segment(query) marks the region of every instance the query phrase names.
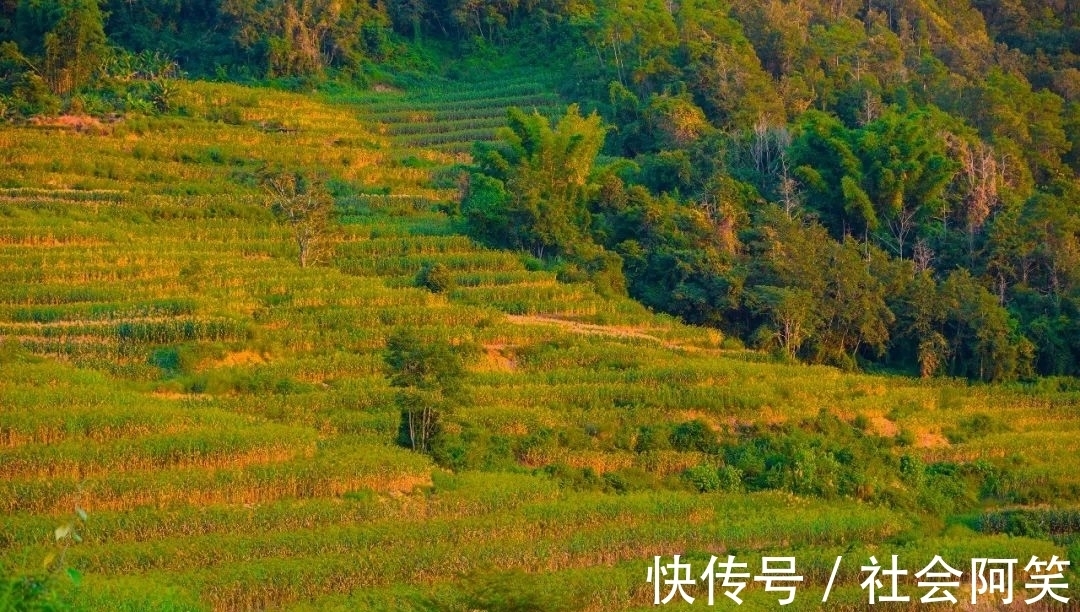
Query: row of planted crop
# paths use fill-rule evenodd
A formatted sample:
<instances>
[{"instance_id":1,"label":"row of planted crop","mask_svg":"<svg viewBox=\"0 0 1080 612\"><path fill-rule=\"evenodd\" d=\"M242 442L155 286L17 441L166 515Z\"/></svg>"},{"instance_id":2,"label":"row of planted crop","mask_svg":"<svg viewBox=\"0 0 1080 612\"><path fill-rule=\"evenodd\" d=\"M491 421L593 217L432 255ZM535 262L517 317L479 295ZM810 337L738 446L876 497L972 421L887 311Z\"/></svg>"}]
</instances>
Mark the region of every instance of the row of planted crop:
<instances>
[{"instance_id":1,"label":"row of planted crop","mask_svg":"<svg viewBox=\"0 0 1080 612\"><path fill-rule=\"evenodd\" d=\"M189 298L159 298L142 302L82 303L59 306L42 306L22 307L0 306L0 321L8 321L20 323L52 323L62 321L112 321L123 319L158 317L172 317L194 314L198 308L196 300Z\"/></svg>"},{"instance_id":2,"label":"row of planted crop","mask_svg":"<svg viewBox=\"0 0 1080 612\"><path fill-rule=\"evenodd\" d=\"M385 344L386 332L379 329L401 326L428 328L458 335L468 335L479 326L490 326L498 319L499 313L486 308L471 308L446 304L426 305L413 303L405 306L329 311L314 317L299 315L294 311L271 315L257 312L253 323L244 327L253 335L276 344L289 346L295 355L323 351L328 348L353 351L379 351ZM77 359L81 361L104 359L129 364L149 361L152 347L193 342L219 342L236 343L251 339L247 332L234 338L182 333L160 335L139 340L127 339L107 331L93 335L76 335L61 328L41 328L50 330L47 335L26 334L24 329L6 336L32 353ZM273 329L269 339L260 329ZM308 327L299 325L311 321Z\"/></svg>"},{"instance_id":3,"label":"row of planted crop","mask_svg":"<svg viewBox=\"0 0 1080 612\"><path fill-rule=\"evenodd\" d=\"M525 504L562 499L563 493L554 480L525 474L472 472L453 475L439 474L443 487L436 487L437 494L417 498L401 497L383 498L370 491L362 491L344 498L323 498L278 500L253 507L218 505L181 507L167 512L146 506L125 511L102 511L93 513L92 545L105 547L174 538L245 534L279 534L293 531L348 527L376 522L421 522L430 516L450 516L460 518L513 510ZM57 516L19 513L5 516L2 520L4 527L0 532L0 548L12 548L47 543Z\"/></svg>"},{"instance_id":4,"label":"row of planted crop","mask_svg":"<svg viewBox=\"0 0 1080 612\"><path fill-rule=\"evenodd\" d=\"M493 131L506 125L506 115L471 119L440 121L433 123L422 122L416 123L400 123L394 124L391 131L394 136L425 135L485 129Z\"/></svg>"},{"instance_id":5,"label":"row of planted crop","mask_svg":"<svg viewBox=\"0 0 1080 612\"><path fill-rule=\"evenodd\" d=\"M125 510L142 506L168 507L217 504L254 504L286 499L336 497L355 490L408 491L427 481L431 465L425 457L395 447L357 444L341 448L320 450L314 456L263 465L258 464L208 471L202 468L167 469L145 474L112 473L91 479L59 478L48 480L13 479L0 482L0 511L7 513L55 513L78 506L91 510Z\"/></svg>"},{"instance_id":6,"label":"row of planted crop","mask_svg":"<svg viewBox=\"0 0 1080 612\"><path fill-rule=\"evenodd\" d=\"M210 256L221 251L221 246L238 251L272 242L279 242L287 237L284 230L266 224L261 230L240 230L241 221L231 221L235 229L224 227L219 230L187 227L185 222L164 222L152 231L142 230L142 243L133 242L119 231L125 226L105 223L94 225L85 225L77 230L62 229L69 237L63 237L60 231L44 231L39 227L10 228L5 231L9 239L17 241L14 248L0 247L0 255L5 268L14 263L26 265L36 261L42 265L69 267L91 266L105 264L131 265L146 264L172 257L198 255ZM31 253L22 247L35 247Z\"/></svg>"},{"instance_id":7,"label":"row of planted crop","mask_svg":"<svg viewBox=\"0 0 1080 612\"><path fill-rule=\"evenodd\" d=\"M502 98L540 94L550 91L551 77L539 74L531 73L527 75L493 75L484 81L463 83L459 82L429 83L410 88L408 92L392 92L378 91L352 92L333 96L332 101L337 103L356 104L365 108L374 104L388 104L398 100L438 102L448 102L488 98Z\"/></svg>"},{"instance_id":8,"label":"row of planted crop","mask_svg":"<svg viewBox=\"0 0 1080 612\"><path fill-rule=\"evenodd\" d=\"M388 276L417 273L426 265L434 261L442 264L454 271L485 272L494 272L517 271L523 269L520 257L513 253L501 251L486 251L476 250L459 253L450 253L435 257L431 254L420 254L400 256L370 256L335 260L335 266L344 273L361 276Z\"/></svg>"},{"instance_id":9,"label":"row of planted crop","mask_svg":"<svg viewBox=\"0 0 1080 612\"><path fill-rule=\"evenodd\" d=\"M343 242L336 245L335 254L341 258L349 258L369 256L392 256L422 254L441 254L478 252L484 250L465 235L448 235L446 236L392 236Z\"/></svg>"},{"instance_id":10,"label":"row of planted crop","mask_svg":"<svg viewBox=\"0 0 1080 612\"><path fill-rule=\"evenodd\" d=\"M423 100L401 98L366 104L363 108L365 118L381 119L385 116L401 112L422 113L428 111L440 112L447 110L472 110L503 109L513 106L526 107L531 106L552 105L557 102L557 96L551 93L542 92L533 94L484 97L473 97L455 100Z\"/></svg>"},{"instance_id":11,"label":"row of planted crop","mask_svg":"<svg viewBox=\"0 0 1080 612\"><path fill-rule=\"evenodd\" d=\"M230 610L253 606L279 607L285 598L287 610L309 612L315 610L354 611L465 609L483 600L494 601L505 593L524 604L590 611L648 611L656 608L653 585L644 578L656 552L664 564L672 563L674 553L692 568L691 583L683 588L703 607L708 600L707 582L699 576L713 555L726 562L727 547L701 548L675 541L670 547L643 548L638 555L623 555L618 549L551 563L547 567L533 568L524 563L480 562L457 563L457 574L424 571L424 564L409 564L418 579L393 581L407 568L389 567L390 574L384 580L375 566L368 580L356 578L334 588L331 580L319 587L320 596L293 597L288 586L269 588L253 566L240 575L230 592L236 598L223 598L215 588L210 595L196 591L206 583L184 576L184 588L177 587L166 573L150 573L135 578L91 579L92 589L74 609L159 610L200 609ZM733 582L747 585L738 592L740 609L756 611L774 610L787 593L765 590L763 582L755 581L765 556L794 556L801 581L797 586L793 609L823 609L826 585L834 579L827 598L829 610L852 612L867 609L868 591L860 585L869 573L861 568L873 557L888 567L895 552L899 566L909 572L898 582L899 593L909 597L909 603L898 607L880 602L873 608L914 609L931 587L918 585L912 575L926 564L945 546L944 561L963 572L962 588L946 588L964 602L972 558L1019 558L1021 565L1033 554L1044 560L1064 554L1060 549L1034 540L1012 540L1005 545L990 538L935 540L925 544L894 545L863 541L845 546L788 544L781 548L768 544L752 549L731 550L750 576ZM1012 578L1016 601L1038 595L1038 588L1025 589L1023 573ZM716 582L716 607L737 605L722 593L734 589ZM981 595L980 602L1002 600L1003 595ZM876 591L879 597L892 591L888 583ZM162 592L172 594L171 604L160 601ZM671 586L662 584L660 597L665 597ZM841 561L835 576L831 573L838 557ZM275 563L276 572L287 569ZM677 594L672 606L683 600Z\"/></svg>"},{"instance_id":12,"label":"row of planted crop","mask_svg":"<svg viewBox=\"0 0 1080 612\"><path fill-rule=\"evenodd\" d=\"M485 567L526 569L547 572L625 562L642 563L650 555L690 549L727 549L758 550L770 545L781 531L791 544L826 546L878 540L896 533L905 523L886 511L814 505L797 513L785 512L800 501L777 495L758 495L752 500L736 496L654 495L608 496L586 494L501 508L479 508L482 513L459 517L453 507L439 509L456 513L448 517L415 511L400 518L356 514L357 510L338 511L316 502L320 518L332 513L330 525L287 514L278 516L288 531L260 532L262 522L249 513L256 524L249 532L224 526L234 534L155 541L70 551L72 563L93 571L91 576L143 571L142 578L182 585L219 609L242 609L251 605L280 606L303 597L353 593L357 588L408 582L413 584L456 579L461 573ZM469 484L471 489L499 484L499 475L476 475ZM830 566L811 562L803 566L820 574ZM443 492L430 497L437 504Z\"/></svg>"},{"instance_id":13,"label":"row of planted crop","mask_svg":"<svg viewBox=\"0 0 1080 612\"><path fill-rule=\"evenodd\" d=\"M108 308L110 304L136 303L134 316L148 316L137 312L141 308L139 304L158 300L181 302L198 298L200 302L217 295L208 290L225 290L225 296L232 298L238 289L247 288L252 296L277 290L299 296L308 293L331 296L345 294L349 288L367 290L377 284L348 280L349 287L327 286L318 275L294 266L272 261L248 260L238 257L233 260L194 262L175 262L181 272L146 278L111 278L108 282L88 278L84 282L58 281L24 283L14 282L0 288L0 304L16 308L27 306L53 306L82 304L85 309ZM106 276L115 277L119 275L104 272ZM33 320L34 316L28 313L27 318ZM461 255L466 259L471 255Z\"/></svg>"},{"instance_id":14,"label":"row of planted crop","mask_svg":"<svg viewBox=\"0 0 1080 612\"><path fill-rule=\"evenodd\" d=\"M212 469L282 461L314 452L316 434L313 430L269 423L232 429L207 429L168 434L154 434L142 437L122 437L105 442L93 443L78 439L49 444L22 445L8 449L0 449L0 479L94 478L117 473L148 472L156 470L198 467Z\"/></svg>"},{"instance_id":15,"label":"row of planted crop","mask_svg":"<svg viewBox=\"0 0 1080 612\"><path fill-rule=\"evenodd\" d=\"M182 437L187 433L201 430L240 431L256 424L249 418L221 410L194 396L175 399L151 396L127 389L97 372L87 372L87 380L59 385L64 379L53 378L58 374L70 376L70 369L57 364L44 363L22 366L6 365L4 374L9 377L0 387L0 447L19 448L27 445L100 444L114 444L126 439L153 435Z\"/></svg>"},{"instance_id":16,"label":"row of planted crop","mask_svg":"<svg viewBox=\"0 0 1080 612\"><path fill-rule=\"evenodd\" d=\"M390 125L391 133L394 125L407 124L424 124L435 125L443 121L472 121L506 117L508 107L517 106L528 112L536 112L548 118L557 117L564 112L564 107L549 99L539 99L531 101L509 100L505 105L485 104L466 108L433 106L431 110L387 110L372 118Z\"/></svg>"},{"instance_id":17,"label":"row of planted crop","mask_svg":"<svg viewBox=\"0 0 1080 612\"><path fill-rule=\"evenodd\" d=\"M496 139L496 130L488 128L479 128L429 134L414 134L398 137L398 141L404 144L415 147L425 147L449 144L467 144L471 147L476 141L490 141Z\"/></svg>"},{"instance_id":18,"label":"row of planted crop","mask_svg":"<svg viewBox=\"0 0 1080 612\"><path fill-rule=\"evenodd\" d=\"M19 323L0 323L0 336L15 335L30 335L45 338L89 337L115 340L121 342L163 344L201 340L216 341L239 340L250 338L252 331L248 322L226 319L198 319L187 317L159 317L157 318L127 319L119 322L109 321L65 321L27 324Z\"/></svg>"}]
</instances>

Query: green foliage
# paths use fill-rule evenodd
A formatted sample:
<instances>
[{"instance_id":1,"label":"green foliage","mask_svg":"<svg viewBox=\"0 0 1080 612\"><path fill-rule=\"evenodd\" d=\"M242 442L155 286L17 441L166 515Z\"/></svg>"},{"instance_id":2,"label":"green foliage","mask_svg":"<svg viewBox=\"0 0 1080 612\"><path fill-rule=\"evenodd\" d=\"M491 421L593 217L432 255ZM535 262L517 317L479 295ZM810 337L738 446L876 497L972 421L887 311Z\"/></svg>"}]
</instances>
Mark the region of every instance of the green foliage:
<instances>
[{"instance_id":1,"label":"green foliage","mask_svg":"<svg viewBox=\"0 0 1080 612\"><path fill-rule=\"evenodd\" d=\"M670 448L670 441L671 435L666 424L644 425L639 429L634 448L635 451L640 453L661 450L665 450Z\"/></svg>"},{"instance_id":2,"label":"green foliage","mask_svg":"<svg viewBox=\"0 0 1080 612\"><path fill-rule=\"evenodd\" d=\"M739 475L747 489L782 489L805 495L853 498L926 512L956 512L972 508L980 498L1019 498L1027 493L1013 482L1008 469L990 466L941 462L925 465L907 455L896 456L889 440L866 434L823 410L816 418L804 420L798 427L784 426L764 430L756 428L741 432L737 442L725 444L724 456L730 472L721 471L716 479L710 474L705 484L728 490L734 476Z\"/></svg>"},{"instance_id":3,"label":"green foliage","mask_svg":"<svg viewBox=\"0 0 1080 612\"><path fill-rule=\"evenodd\" d=\"M574 610L578 606L569 592L547 588L539 583L533 576L521 570L516 571L474 575L467 580L465 601L469 609L496 612L556 612Z\"/></svg>"},{"instance_id":4,"label":"green foliage","mask_svg":"<svg viewBox=\"0 0 1080 612\"><path fill-rule=\"evenodd\" d=\"M53 585L55 578L48 574L40 573L25 575L18 574L15 570L7 568L5 563L0 569L0 610L7 612L48 612L64 610L68 609L64 602L57 597Z\"/></svg>"},{"instance_id":5,"label":"green foliage","mask_svg":"<svg viewBox=\"0 0 1080 612\"><path fill-rule=\"evenodd\" d=\"M443 263L429 263L424 265L418 273L415 282L418 287L422 287L434 293L444 293L454 288L454 279L450 270Z\"/></svg>"},{"instance_id":6,"label":"green foliage","mask_svg":"<svg viewBox=\"0 0 1080 612\"><path fill-rule=\"evenodd\" d=\"M717 491L721 488L722 482L719 474L716 468L710 465L699 465L687 469L683 474L683 478L687 480L690 484L700 492L705 493Z\"/></svg>"},{"instance_id":7,"label":"green foliage","mask_svg":"<svg viewBox=\"0 0 1080 612\"><path fill-rule=\"evenodd\" d=\"M546 118L535 112L529 116L517 108L510 109L502 143L496 146L478 143L474 154L478 167L471 175L468 190L462 202L461 210L473 235L493 245L526 250L540 259L566 260L556 265L559 279L565 282L592 281L603 295L617 295L625 292L621 257L596 244L589 235L591 220L588 203L595 188L593 165L603 142L605 132L596 113L584 119L573 104L553 129Z\"/></svg>"},{"instance_id":8,"label":"green foliage","mask_svg":"<svg viewBox=\"0 0 1080 612\"><path fill-rule=\"evenodd\" d=\"M166 376L175 375L181 373L190 373L194 364L191 353L182 346L171 346L156 348L151 354L149 360L152 365L161 369Z\"/></svg>"},{"instance_id":9,"label":"green foliage","mask_svg":"<svg viewBox=\"0 0 1080 612\"><path fill-rule=\"evenodd\" d=\"M1080 512L1074 509L1002 509L982 513L975 520L976 529L985 533L1005 533L1013 536L1043 538L1051 535L1060 536L1074 535L1080 531Z\"/></svg>"},{"instance_id":10,"label":"green foliage","mask_svg":"<svg viewBox=\"0 0 1080 612\"><path fill-rule=\"evenodd\" d=\"M704 422L700 420L693 420L676 425L672 430L670 436L671 447L676 450L685 451L696 451L706 453L716 453L718 449L718 443L716 433Z\"/></svg>"},{"instance_id":11,"label":"green foliage","mask_svg":"<svg viewBox=\"0 0 1080 612\"><path fill-rule=\"evenodd\" d=\"M1010 430L1008 426L995 420L989 415L979 413L973 415L958 422L957 426L945 428L942 434L953 444L958 444L979 437Z\"/></svg>"},{"instance_id":12,"label":"green foliage","mask_svg":"<svg viewBox=\"0 0 1080 612\"><path fill-rule=\"evenodd\" d=\"M397 443L419 452L429 452L437 442L442 430L442 422L454 408L463 402L465 395L464 378L465 374L463 351L440 339L424 339L412 328L400 328L388 338L383 357L391 386L399 390L394 398L401 415Z\"/></svg>"},{"instance_id":13,"label":"green foliage","mask_svg":"<svg viewBox=\"0 0 1080 612\"><path fill-rule=\"evenodd\" d=\"M77 505L70 521L56 527L51 535L56 548L49 551L42 562L40 570L27 571L14 565L14 559L6 559L0 563L0 610L7 612L50 612L70 609L70 600L60 594L61 580L77 587L81 584L82 576L80 571L68 564L67 555L72 546L83 542L83 534L88 518L87 512Z\"/></svg>"},{"instance_id":14,"label":"green foliage","mask_svg":"<svg viewBox=\"0 0 1080 612\"><path fill-rule=\"evenodd\" d=\"M472 175L477 187L471 187L462 204L462 212L479 235L514 248L529 250L538 257L572 255L579 242L584 241L588 225L586 198L594 161L603 141L604 131L596 114L584 119L572 105L553 129L539 112L528 115L514 107L508 114L509 129L504 133L505 146L499 149L484 147L477 151L478 172Z\"/></svg>"},{"instance_id":15,"label":"green foliage","mask_svg":"<svg viewBox=\"0 0 1080 612\"><path fill-rule=\"evenodd\" d=\"M301 268L322 261L327 257L332 233L333 200L326 188L324 179L309 177L298 171L265 172L259 181L271 197L266 204L279 221L289 226L298 250L298 258Z\"/></svg>"},{"instance_id":16,"label":"green foliage","mask_svg":"<svg viewBox=\"0 0 1080 612\"><path fill-rule=\"evenodd\" d=\"M851 367L860 350L880 355L886 347L894 316L885 303L886 287L858 246L852 242L838 243L829 239L820 225L805 226L772 209L761 225L759 237L751 244L757 255L755 269L747 281L753 288L746 293L746 303L750 310L761 318L763 325L756 334L761 344L779 346L787 356L805 355L815 360Z\"/></svg>"}]
</instances>

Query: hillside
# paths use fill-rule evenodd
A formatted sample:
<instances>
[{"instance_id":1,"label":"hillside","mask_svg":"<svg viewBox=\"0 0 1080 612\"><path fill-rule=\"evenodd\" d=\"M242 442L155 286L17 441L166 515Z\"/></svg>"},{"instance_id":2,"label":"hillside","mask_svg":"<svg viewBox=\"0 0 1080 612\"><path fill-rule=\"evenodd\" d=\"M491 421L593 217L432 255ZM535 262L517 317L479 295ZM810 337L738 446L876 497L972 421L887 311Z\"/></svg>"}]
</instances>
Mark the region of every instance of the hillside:
<instances>
[{"instance_id":1,"label":"hillside","mask_svg":"<svg viewBox=\"0 0 1080 612\"><path fill-rule=\"evenodd\" d=\"M10 572L33 571L52 550L83 577L79 585L58 574L49 583L66 605L83 610L414 609L506 609L516 601L546 609L624 610L653 607L645 572L654 555L684 554L703 566L710 554L731 553L755 566L762 555L795 555L808 583L796 599L799 609L816 609L836 555L845 556L832 601L859 606L859 567L871 555L899 554L913 572L939 553L960 569L974 556L1077 558L1075 506L1080 487L1073 460L1080 447L1077 392L1064 381L1032 386L972 386L956 381L847 373L830 367L777 362L764 353L733 347L720 333L652 313L629 298L599 295L589 282L562 282L527 256L477 245L452 215L457 190L432 181L474 139L488 137L508 104L532 105L558 116L560 99L506 74L475 88L308 95L201 82L178 82L182 116L128 118L112 123L9 126L1 132L4 189L0 196L0 389L0 544ZM386 338L405 326L429 340L474 347L466 361L468 400L445 421L443 455L418 454L396 443L401 415L383 363ZM253 174L264 160L302 169L333 168L340 227L327 263L299 268L289 230L268 213ZM437 262L451 271L453 288L437 293L415 286L418 271ZM774 608L775 595L750 586L745 607ZM54 528L73 520L82 542L54 542ZM1010 515L996 509L1017 505L1041 508Z\"/></svg>"},{"instance_id":2,"label":"hillside","mask_svg":"<svg viewBox=\"0 0 1080 612\"><path fill-rule=\"evenodd\" d=\"M653 574L688 561L694 578L734 555L757 578L766 558L794 556L803 581L791 609L865 609L873 600L865 568L899 559L910 610L925 592L916 575L938 556L961 573L958 602L971 602L973 559L1015 559L1016 607L1056 610L1035 587L1029 560L1060 560L1070 608L1080 595L1080 13L1072 0L383 0L0 0L0 610L238 610L595 611L651 609L670 590ZM743 608L776 610L779 593L750 578ZM687 590L710 608L704 577ZM997 609L992 591L974 609Z\"/></svg>"}]
</instances>

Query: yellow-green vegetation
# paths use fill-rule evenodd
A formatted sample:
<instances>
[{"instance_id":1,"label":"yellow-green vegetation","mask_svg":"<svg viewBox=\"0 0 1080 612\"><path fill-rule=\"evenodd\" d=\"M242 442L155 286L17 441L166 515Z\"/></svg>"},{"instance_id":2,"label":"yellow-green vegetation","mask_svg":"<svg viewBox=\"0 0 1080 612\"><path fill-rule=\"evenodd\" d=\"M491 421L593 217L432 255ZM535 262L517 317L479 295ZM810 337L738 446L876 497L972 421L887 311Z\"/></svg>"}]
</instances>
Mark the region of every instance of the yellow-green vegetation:
<instances>
[{"instance_id":1,"label":"yellow-green vegetation","mask_svg":"<svg viewBox=\"0 0 1080 612\"><path fill-rule=\"evenodd\" d=\"M1075 505L1080 497L1080 389L1056 378L1031 386L976 386L949 380L848 373L829 367L783 363L620 297L602 296L587 282L562 282L528 256L483 248L463 235L451 216L459 194L445 171L478 136L487 138L510 102L558 115L557 100L510 77L467 94L387 91L354 96L308 96L197 81L178 84L176 116L141 117L74 128L23 126L0 129L0 558L12 576L35 572L58 547L56 531L79 508L88 514L79 536L47 570L75 569L82 580L52 579L60 604L82 610L421 609L651 609L652 592L644 577L653 555L684 554L702 568L710 554L736 554L754 570L763 555L794 555L807 582L794 607L816 609L836 555L845 557L831 609L860 606L859 569L869 556L899 554L914 573L938 553L960 569L973 557L1067 557L1080 564ZM445 418L428 454L401 445L400 387L386 373L386 339L403 328L425 342L462 350L464 397ZM340 222L326 264L301 267L292 235L266 208L258 172L272 166L328 175ZM776 597L751 584L744 608L771 609Z\"/></svg>"}]
</instances>

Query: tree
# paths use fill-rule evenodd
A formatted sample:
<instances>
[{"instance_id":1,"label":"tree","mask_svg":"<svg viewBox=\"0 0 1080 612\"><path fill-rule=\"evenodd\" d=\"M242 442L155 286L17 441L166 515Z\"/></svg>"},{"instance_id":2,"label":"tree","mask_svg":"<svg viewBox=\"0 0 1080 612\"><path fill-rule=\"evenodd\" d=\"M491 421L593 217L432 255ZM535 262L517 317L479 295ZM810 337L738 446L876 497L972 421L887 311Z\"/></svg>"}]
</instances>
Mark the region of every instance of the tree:
<instances>
[{"instance_id":1,"label":"tree","mask_svg":"<svg viewBox=\"0 0 1080 612\"><path fill-rule=\"evenodd\" d=\"M511 145L516 166L507 178L507 189L510 195L511 210L526 219L531 230L525 238L527 244L522 245L542 257L546 249L553 255L572 252L574 243L582 241L587 224L586 195L594 162L604 140L605 130L598 115L581 116L576 105L571 105L553 130L546 119L534 111L531 116L512 108L509 118L510 129L506 134Z\"/></svg>"},{"instance_id":2,"label":"tree","mask_svg":"<svg viewBox=\"0 0 1080 612\"><path fill-rule=\"evenodd\" d=\"M103 63L106 50L106 38L103 27L103 20L97 0L78 0L68 7L54 29L44 36L45 58L45 77L54 93L64 95L68 94L90 81L94 73Z\"/></svg>"},{"instance_id":3,"label":"tree","mask_svg":"<svg viewBox=\"0 0 1080 612\"><path fill-rule=\"evenodd\" d=\"M496 144L476 143L474 154L477 164L470 176L469 187L460 207L473 235L493 245L528 250L538 258L561 260L560 277L571 279L592 280L601 292L625 293L620 257L605 250L590 237L592 218L588 205L599 189L593 167L606 133L598 115L581 116L576 105L571 105L553 129L547 119L536 112L529 114L513 107L508 114L508 127L501 131L502 141Z\"/></svg>"},{"instance_id":4,"label":"tree","mask_svg":"<svg viewBox=\"0 0 1080 612\"><path fill-rule=\"evenodd\" d=\"M830 238L823 226L790 219L776 207L764 211L758 238L751 246L755 254L746 294L746 307L764 321L758 332L759 340L778 343L791 358L801 352L817 362L853 367L860 352L868 352L880 357L889 339L889 328L896 318L885 302L886 288L864 253L877 253L850 239L840 243Z\"/></svg>"},{"instance_id":5,"label":"tree","mask_svg":"<svg viewBox=\"0 0 1080 612\"><path fill-rule=\"evenodd\" d=\"M950 345L942 333L947 314L946 306L941 299L937 283L929 270L924 269L911 275L901 275L901 287L894 292L891 306L897 317L896 331L893 341L893 349L902 361L912 361L917 364L920 376L926 378L934 375L942 368L949 356ZM902 265L905 271L911 271L909 262Z\"/></svg>"},{"instance_id":6,"label":"tree","mask_svg":"<svg viewBox=\"0 0 1080 612\"><path fill-rule=\"evenodd\" d=\"M429 262L424 265L418 273L415 280L416 286L425 288L433 293L445 293L454 287L454 278L449 268L442 263L434 262L436 263Z\"/></svg>"},{"instance_id":7,"label":"tree","mask_svg":"<svg viewBox=\"0 0 1080 612\"><path fill-rule=\"evenodd\" d=\"M434 440L440 435L442 419L465 400L464 377L464 350L440 339L425 340L413 329L403 328L396 331L388 338L384 358L391 387L398 389L395 402L402 412L397 442L419 452L430 452Z\"/></svg>"},{"instance_id":8,"label":"tree","mask_svg":"<svg viewBox=\"0 0 1080 612\"><path fill-rule=\"evenodd\" d=\"M938 298L946 308L944 337L949 341L950 373L982 381L997 381L1010 380L1029 375L1035 346L1028 340L1019 335L1015 321L992 294L977 282L967 270L962 269L951 273L941 285Z\"/></svg>"},{"instance_id":9,"label":"tree","mask_svg":"<svg viewBox=\"0 0 1080 612\"><path fill-rule=\"evenodd\" d=\"M251 0L223 0L220 11L235 23L236 40L243 48L265 53L266 71L269 76L319 76L330 66L358 67L365 54L365 37L361 34L366 27L386 25L385 15L366 3L353 0L291 0L270 3Z\"/></svg>"},{"instance_id":10,"label":"tree","mask_svg":"<svg viewBox=\"0 0 1080 612\"><path fill-rule=\"evenodd\" d=\"M938 136L934 116L929 113L913 113L903 114L888 112L859 132L859 153L864 170L864 190L873 203L876 215L888 230L888 237L885 241L901 260L908 254L906 246L911 236L925 220L944 207L943 192L957 170L947 153L944 139Z\"/></svg>"},{"instance_id":11,"label":"tree","mask_svg":"<svg viewBox=\"0 0 1080 612\"><path fill-rule=\"evenodd\" d=\"M482 147L475 153L481 171L473 174L469 191L461 205L462 211L469 220L473 230L492 242L532 251L537 257L572 254L576 245L586 240L584 234L589 225L589 214L585 207L594 162L604 139L605 130L596 113L585 119L572 104L553 129L546 119L536 112L529 114L513 107L509 113L509 130L503 132L504 143L500 148Z\"/></svg>"},{"instance_id":12,"label":"tree","mask_svg":"<svg viewBox=\"0 0 1080 612\"><path fill-rule=\"evenodd\" d=\"M66 96L91 82L103 65L107 54L107 41L103 26L103 18L97 0L50 0L31 2L20 2L8 7L0 4L11 16L10 38L0 34L0 40L4 41L0 49L0 94L13 94L32 112L55 110L43 99L42 92ZM0 13L0 28L7 15Z\"/></svg>"},{"instance_id":13,"label":"tree","mask_svg":"<svg viewBox=\"0 0 1080 612\"><path fill-rule=\"evenodd\" d=\"M794 287L759 286L747 292L747 302L755 312L767 318L768 325L758 329L759 343L768 346L774 339L789 359L793 359L809 337L814 334L821 323L816 311L814 295L808 290Z\"/></svg>"},{"instance_id":14,"label":"tree","mask_svg":"<svg viewBox=\"0 0 1080 612\"><path fill-rule=\"evenodd\" d=\"M866 192L862 189L863 171L855 135L836 118L820 111L809 111L799 118L790 152L795 176L805 188L809 203L818 214L821 221L834 237L840 237L854 230L865 236L878 229L880 221Z\"/></svg>"},{"instance_id":15,"label":"tree","mask_svg":"<svg viewBox=\"0 0 1080 612\"><path fill-rule=\"evenodd\" d=\"M331 222L333 210L333 200L322 181L318 179L311 179L299 172L278 172L264 175L261 182L272 198L266 204L279 221L286 224L291 228L295 242L299 250L299 263L302 268L309 264L318 262L325 254L331 232Z\"/></svg>"}]
</instances>

